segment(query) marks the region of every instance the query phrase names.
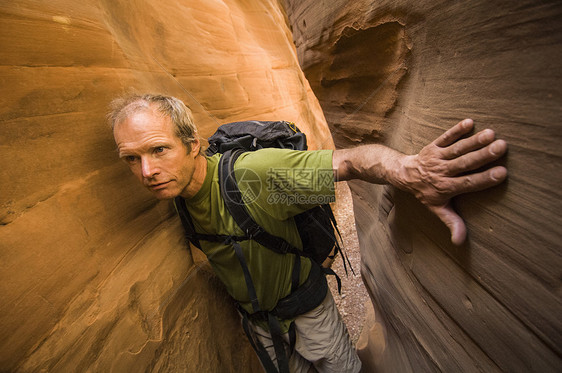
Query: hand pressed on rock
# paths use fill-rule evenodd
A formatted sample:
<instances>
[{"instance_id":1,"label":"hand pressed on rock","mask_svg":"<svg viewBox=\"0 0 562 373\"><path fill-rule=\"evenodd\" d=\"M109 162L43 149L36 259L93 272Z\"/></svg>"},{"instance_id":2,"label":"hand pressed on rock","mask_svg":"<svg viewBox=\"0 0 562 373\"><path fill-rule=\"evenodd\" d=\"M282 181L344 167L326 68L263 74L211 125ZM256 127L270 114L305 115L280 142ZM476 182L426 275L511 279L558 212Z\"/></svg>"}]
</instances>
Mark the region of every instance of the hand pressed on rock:
<instances>
[{"instance_id":1,"label":"hand pressed on rock","mask_svg":"<svg viewBox=\"0 0 562 373\"><path fill-rule=\"evenodd\" d=\"M452 208L451 199L456 195L485 189L501 183L507 176L506 167L497 166L484 171L473 172L506 154L507 144L502 140L496 140L493 130L487 129L463 139L473 128L473 120L465 119L454 126L430 144L425 147L416 155L405 155L385 146L376 144L362 146L350 149L337 150L333 152L334 177L336 181L359 179L372 183L383 184L388 183L412 193L447 225L451 232L451 239L454 244L460 245L466 239L466 227L463 220Z\"/></svg>"},{"instance_id":2,"label":"hand pressed on rock","mask_svg":"<svg viewBox=\"0 0 562 373\"><path fill-rule=\"evenodd\" d=\"M495 135L492 130L486 129L466 138L460 139L472 130L474 122L470 119L465 119L447 131L433 142L422 149L418 155L408 156L404 164L401 186L412 193L447 225L451 232L451 239L454 244L459 245L463 243L466 237L466 227L464 222L451 206L451 200L455 195L482 190L496 185L502 182L507 176L506 167L498 166L479 172L472 172L503 156L507 149L507 143L502 140L495 140Z\"/></svg>"}]
</instances>

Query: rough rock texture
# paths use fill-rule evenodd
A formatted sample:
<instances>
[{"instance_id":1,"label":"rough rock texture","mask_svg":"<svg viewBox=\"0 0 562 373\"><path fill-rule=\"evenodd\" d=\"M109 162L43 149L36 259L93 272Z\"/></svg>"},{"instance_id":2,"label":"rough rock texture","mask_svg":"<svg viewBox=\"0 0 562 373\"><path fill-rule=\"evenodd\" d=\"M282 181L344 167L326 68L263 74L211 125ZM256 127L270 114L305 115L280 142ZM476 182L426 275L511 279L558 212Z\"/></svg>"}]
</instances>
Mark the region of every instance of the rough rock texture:
<instances>
[{"instance_id":1,"label":"rough rock texture","mask_svg":"<svg viewBox=\"0 0 562 373\"><path fill-rule=\"evenodd\" d=\"M204 139L222 122L246 119L286 119L296 122L309 136L312 148L334 146L323 115L300 68L285 16L276 1L137 1L93 0L82 2L59 0L46 2L26 1L0 3L0 98L2 168L0 186L0 371L99 372L179 371L241 372L259 371L257 360L243 335L233 305L204 262L185 248L180 226L168 202L158 203L138 183L115 155L113 139L103 119L111 98L129 90L162 92L182 98L191 106Z\"/></svg>"},{"instance_id":2,"label":"rough rock texture","mask_svg":"<svg viewBox=\"0 0 562 373\"><path fill-rule=\"evenodd\" d=\"M363 273L376 309L369 332L359 343L367 371L474 371L549 372L560 371L562 363L561 241L561 162L562 70L562 3L553 1L480 1L462 2L440 1L307 1L285 0L301 64L336 136L336 146L380 141L411 155L459 120L471 116L479 128L490 127L509 143L509 155L500 162L509 168L509 182L491 190L457 198L456 206L469 225L469 241L460 248L449 243L448 230L410 196L388 187L352 182L358 236L362 247Z\"/></svg>"}]
</instances>

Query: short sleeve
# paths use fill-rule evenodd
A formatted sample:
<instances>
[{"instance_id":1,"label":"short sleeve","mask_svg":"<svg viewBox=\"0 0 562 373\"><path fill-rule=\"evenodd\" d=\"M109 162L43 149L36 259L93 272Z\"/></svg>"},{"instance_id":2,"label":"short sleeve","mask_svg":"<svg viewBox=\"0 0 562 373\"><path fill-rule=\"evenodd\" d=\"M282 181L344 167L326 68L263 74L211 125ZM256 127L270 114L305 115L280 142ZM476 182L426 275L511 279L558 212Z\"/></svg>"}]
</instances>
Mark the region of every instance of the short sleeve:
<instances>
[{"instance_id":1,"label":"short sleeve","mask_svg":"<svg viewBox=\"0 0 562 373\"><path fill-rule=\"evenodd\" d=\"M298 151L283 149L264 149L243 154L235 164L235 175L245 202L248 208L260 210L277 219L283 220L319 205L334 202L335 198L335 191L332 162L332 150Z\"/></svg>"}]
</instances>

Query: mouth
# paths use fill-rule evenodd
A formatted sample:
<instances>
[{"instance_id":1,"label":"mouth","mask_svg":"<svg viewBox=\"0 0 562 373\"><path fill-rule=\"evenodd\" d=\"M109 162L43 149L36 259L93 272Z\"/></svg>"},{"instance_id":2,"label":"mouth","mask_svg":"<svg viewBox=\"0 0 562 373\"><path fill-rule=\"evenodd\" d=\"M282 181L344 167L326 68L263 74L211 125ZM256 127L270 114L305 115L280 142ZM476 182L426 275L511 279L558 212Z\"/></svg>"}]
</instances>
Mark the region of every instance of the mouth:
<instances>
[{"instance_id":1,"label":"mouth","mask_svg":"<svg viewBox=\"0 0 562 373\"><path fill-rule=\"evenodd\" d=\"M156 183L147 185L148 188L152 190L157 190L165 188L170 182L171 181L166 181L168 182Z\"/></svg>"}]
</instances>

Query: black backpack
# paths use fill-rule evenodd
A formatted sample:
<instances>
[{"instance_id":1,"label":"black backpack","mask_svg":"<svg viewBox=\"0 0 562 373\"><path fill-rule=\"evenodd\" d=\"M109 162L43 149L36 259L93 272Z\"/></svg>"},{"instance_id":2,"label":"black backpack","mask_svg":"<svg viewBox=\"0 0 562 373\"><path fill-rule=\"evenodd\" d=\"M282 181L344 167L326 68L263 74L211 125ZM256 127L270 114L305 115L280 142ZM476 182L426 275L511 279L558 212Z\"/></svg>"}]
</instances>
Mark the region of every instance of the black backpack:
<instances>
[{"instance_id":1,"label":"black backpack","mask_svg":"<svg viewBox=\"0 0 562 373\"><path fill-rule=\"evenodd\" d=\"M178 196L174 201L188 240L197 247L201 248L199 240L228 243L232 244L243 270L253 310L251 314L238 307L244 317L243 327L267 372L277 371L269 356L248 325L248 317L264 319L268 321L278 361L279 371L288 373L288 361L282 345L280 326L275 316L284 319L291 319L316 307L323 301L328 290L325 274L335 274L332 269L320 267L328 257L332 258L339 252L342 257L346 274L349 262L338 242L336 234L341 238L331 207L327 204L315 207L294 217L303 246L303 251L295 247L282 238L269 234L251 217L245 205L234 174L234 163L243 152L272 147L297 150L307 150L306 136L292 122L282 121L245 121L224 124L208 139L209 145L206 154L211 156L217 153L223 154L219 162L219 183L222 197L229 212L245 234L244 236L203 235L195 232L192 221L183 198ZM281 254L296 253L292 281L291 294L279 301L275 309L267 311L261 310L243 252L238 242L251 239L269 249ZM313 265L308 279L299 287L300 261L301 255L312 259ZM290 332L291 346L294 346L294 327ZM340 279L336 276L339 291L341 285Z\"/></svg>"}]
</instances>

